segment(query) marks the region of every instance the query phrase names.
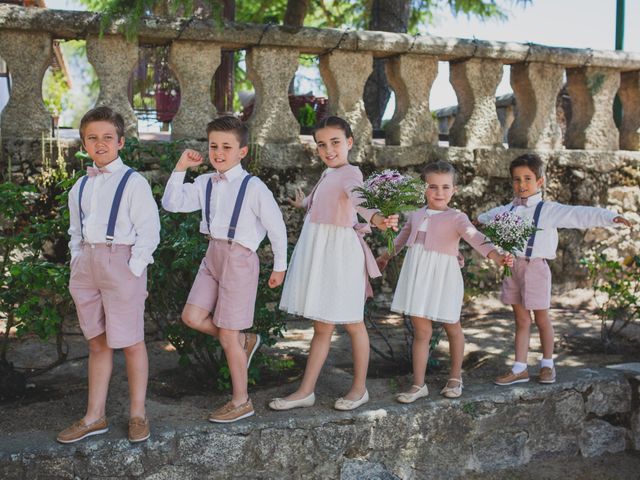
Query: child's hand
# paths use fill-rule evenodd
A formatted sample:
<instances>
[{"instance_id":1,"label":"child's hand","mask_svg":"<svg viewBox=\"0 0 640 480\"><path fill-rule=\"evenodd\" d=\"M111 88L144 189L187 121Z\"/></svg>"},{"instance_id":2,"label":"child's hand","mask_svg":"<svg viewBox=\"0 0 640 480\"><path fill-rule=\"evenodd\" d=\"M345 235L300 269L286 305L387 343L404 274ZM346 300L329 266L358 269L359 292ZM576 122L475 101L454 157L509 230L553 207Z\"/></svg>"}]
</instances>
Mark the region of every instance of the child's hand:
<instances>
[{"instance_id":1,"label":"child's hand","mask_svg":"<svg viewBox=\"0 0 640 480\"><path fill-rule=\"evenodd\" d=\"M382 231L392 228L394 231L398 231L399 214L394 214L387 217L381 216L383 215L379 213L375 213L371 219L371 221L376 227Z\"/></svg>"},{"instance_id":2,"label":"child's hand","mask_svg":"<svg viewBox=\"0 0 640 480\"><path fill-rule=\"evenodd\" d=\"M618 216L613 219L613 222L619 224L623 224L628 227L631 227L632 225L631 221L622 216Z\"/></svg>"},{"instance_id":3,"label":"child's hand","mask_svg":"<svg viewBox=\"0 0 640 480\"><path fill-rule=\"evenodd\" d=\"M270 276L269 280L268 281L268 286L273 289L279 286L283 283L285 276L286 271L276 272L278 271L273 271Z\"/></svg>"},{"instance_id":4,"label":"child's hand","mask_svg":"<svg viewBox=\"0 0 640 480\"><path fill-rule=\"evenodd\" d=\"M305 196L301 188L297 187L295 193L295 198L291 199L292 198L287 198L286 200L289 204L290 205L296 208L304 208L303 201L305 197Z\"/></svg>"},{"instance_id":5,"label":"child's hand","mask_svg":"<svg viewBox=\"0 0 640 480\"><path fill-rule=\"evenodd\" d=\"M385 253L376 258L376 263L378 267L381 272L385 269L390 259L390 255L387 253Z\"/></svg>"},{"instance_id":6,"label":"child's hand","mask_svg":"<svg viewBox=\"0 0 640 480\"><path fill-rule=\"evenodd\" d=\"M179 172L185 171L189 168L198 166L203 163L203 156L198 152L194 150L190 149L186 149L181 155L175 167L174 171Z\"/></svg>"},{"instance_id":7,"label":"child's hand","mask_svg":"<svg viewBox=\"0 0 640 480\"><path fill-rule=\"evenodd\" d=\"M510 253L508 253L500 256L502 257L500 264L504 266L509 266L507 267L513 268L514 262L514 256Z\"/></svg>"}]
</instances>

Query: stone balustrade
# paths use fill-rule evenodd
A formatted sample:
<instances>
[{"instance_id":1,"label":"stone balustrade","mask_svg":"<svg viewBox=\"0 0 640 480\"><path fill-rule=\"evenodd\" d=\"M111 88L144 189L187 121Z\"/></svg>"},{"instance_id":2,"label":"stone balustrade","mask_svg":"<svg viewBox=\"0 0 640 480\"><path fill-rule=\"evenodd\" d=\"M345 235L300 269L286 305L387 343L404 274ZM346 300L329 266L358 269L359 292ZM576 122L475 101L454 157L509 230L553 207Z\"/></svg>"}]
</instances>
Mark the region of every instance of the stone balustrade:
<instances>
[{"instance_id":1,"label":"stone balustrade","mask_svg":"<svg viewBox=\"0 0 640 480\"><path fill-rule=\"evenodd\" d=\"M429 90L437 73L438 61L451 62L450 79L459 100L458 114L450 132L450 145L469 149L502 147L503 138L494 103L495 90L502 77L502 65L511 65L511 82L516 99L515 119L508 133L509 148L548 150L570 149L602 151L639 149L640 111L637 106L640 95L640 53L555 48L538 45L458 39L364 31L304 28L294 31L284 27L267 25L216 24L212 21L172 18L146 18L139 27L139 42L171 45L171 64L181 84L182 104L172 124L173 138L201 138L204 123L214 115L211 94L212 77L219 63L220 49L247 49L248 75L257 93L251 124L255 140L261 144L298 144L297 126L287 104L287 90L301 54L319 55L321 75L328 89L329 111L346 117L353 123L358 149L353 160L359 162L370 149L372 129L364 110L362 95L375 56L388 58L387 72L396 96L396 112L386 128L386 144L404 147L437 144L437 129L429 111ZM15 85L9 103L2 114L0 129L3 139L38 138L51 127L41 96L42 77L50 60L53 39L86 39L89 60L95 68L101 87L98 104L108 103L125 116L128 134L136 134L136 118L127 98L127 82L137 60L137 46L118 33L118 20L100 37L99 33L100 16L92 13L23 8L0 5L0 55L7 63ZM573 108L563 141L558 127L555 107L565 71ZM624 107L620 131L613 122L613 99L618 90Z\"/></svg>"},{"instance_id":2,"label":"stone balustrade","mask_svg":"<svg viewBox=\"0 0 640 480\"><path fill-rule=\"evenodd\" d=\"M444 158L459 171L460 185L452 204L472 217L511 198L508 163L518 155L535 151L546 162L545 198L570 204L593 205L613 209L640 224L640 60L640 53L602 51L381 32L304 28L294 30L280 26L240 24L177 18L147 18L139 25L139 43L170 46L169 63L181 87L181 105L172 123L172 139L189 140L189 146L206 153L205 124L216 114L212 101L213 78L222 51L246 49L247 73L256 93L251 123L252 163L280 201L294 239L301 220L284 202L299 187L309 192L323 168L312 147L300 137L298 124L288 105L288 89L302 55L317 55L329 99L328 112L346 117L353 126L356 141L349 160L360 165L365 173L390 166L417 175L425 162ZM101 87L99 99L125 115L128 135L137 135L137 121L127 97L127 84L137 60L138 45L118 33L118 20L100 36L100 16L93 13L49 10L0 5L0 59L6 61L14 83L11 97L0 118L0 179L25 182L39 171L44 151L70 160L79 146L78 140L47 140L52 125L42 99L42 79L51 59L51 42L60 39L86 39L88 58L95 68ZM595 230L586 233L561 230L557 258L551 266L556 283L566 287L586 284L585 271L579 261L587 252L600 249L606 240L608 253L616 258L637 254L640 244L637 229ZM371 72L374 58L386 58L386 74L396 97L396 110L385 128L386 142L372 141L372 127L364 110L363 88ZM450 81L459 100L448 121L449 145L439 144L437 123L429 108L429 95L441 61L450 63ZM507 64L514 95L501 100L497 112L495 94ZM613 122L613 99L617 92L624 110L619 128ZM149 175L158 167L150 155Z\"/></svg>"}]
</instances>

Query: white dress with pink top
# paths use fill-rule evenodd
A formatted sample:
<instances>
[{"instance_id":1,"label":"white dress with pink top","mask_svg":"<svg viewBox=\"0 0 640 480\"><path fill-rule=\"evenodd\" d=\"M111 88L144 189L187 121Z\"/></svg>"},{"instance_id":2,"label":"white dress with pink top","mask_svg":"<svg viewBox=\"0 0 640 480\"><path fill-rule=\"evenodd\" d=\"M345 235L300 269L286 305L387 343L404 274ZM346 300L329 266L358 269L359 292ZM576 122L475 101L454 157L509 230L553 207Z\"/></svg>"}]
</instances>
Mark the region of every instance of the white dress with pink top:
<instances>
[{"instance_id":1,"label":"white dress with pink top","mask_svg":"<svg viewBox=\"0 0 640 480\"><path fill-rule=\"evenodd\" d=\"M335 324L357 323L363 321L366 281L365 254L357 233L353 226L341 226L328 223L319 223L313 222L310 208L292 256L284 285L279 308L291 314L302 316L309 319ZM316 195L331 196L326 189L328 184L335 183L339 177L330 178L342 174L341 169L327 168L318 184ZM355 209L353 215L355 223Z\"/></svg>"},{"instance_id":2,"label":"white dress with pink top","mask_svg":"<svg viewBox=\"0 0 640 480\"><path fill-rule=\"evenodd\" d=\"M423 242L418 241L409 247L402 266L391 306L392 311L418 317L424 317L434 321L446 323L454 323L459 322L464 292L463 280L458 260L456 256L425 249ZM444 213L438 210L427 209L425 219L418 231L418 235L426 233L428 226L428 217Z\"/></svg>"}]
</instances>

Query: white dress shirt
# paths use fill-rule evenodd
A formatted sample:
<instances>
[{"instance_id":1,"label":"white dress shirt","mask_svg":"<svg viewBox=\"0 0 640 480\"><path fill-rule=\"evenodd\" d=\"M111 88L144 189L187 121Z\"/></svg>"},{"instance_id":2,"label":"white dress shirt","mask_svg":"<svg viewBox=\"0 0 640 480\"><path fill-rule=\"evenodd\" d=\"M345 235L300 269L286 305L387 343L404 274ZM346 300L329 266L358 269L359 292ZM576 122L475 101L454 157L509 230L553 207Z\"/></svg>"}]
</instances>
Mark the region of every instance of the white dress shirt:
<instances>
[{"instance_id":1,"label":"white dress shirt","mask_svg":"<svg viewBox=\"0 0 640 480\"><path fill-rule=\"evenodd\" d=\"M556 252L558 244L558 228L570 228L583 229L595 227L605 227L614 225L613 219L619 215L615 212L602 208L586 206L570 206L551 201L545 201L542 207L538 224L540 230L536 232L531 258L539 258L552 259L556 258ZM536 206L542 199L542 193L537 193L527 198L527 206L518 205L512 211L518 215L533 222L533 217ZM478 221L483 224L490 222L497 214L512 210L512 203L492 209L478 216ZM517 256L524 256L524 251L517 251Z\"/></svg>"},{"instance_id":2,"label":"white dress shirt","mask_svg":"<svg viewBox=\"0 0 640 480\"><path fill-rule=\"evenodd\" d=\"M248 174L239 164L224 173L226 178L212 184L210 208L210 232L208 228L205 213L205 204L206 186L213 174L204 174L197 177L193 183L184 183L186 172L173 172L168 181L162 200L163 208L171 212L190 212L202 210L202 219L200 223L200 232L213 238L226 240L236 199L243 179ZM253 251L257 249L267 233L271 244L274 257L274 271L285 271L287 267L287 240L286 227L279 207L268 187L258 178L254 177L248 183L234 238L234 241Z\"/></svg>"},{"instance_id":3,"label":"white dress shirt","mask_svg":"<svg viewBox=\"0 0 640 480\"><path fill-rule=\"evenodd\" d=\"M123 193L115 227L113 244L132 245L132 255L129 261L129 268L134 275L140 276L147 265L153 263L153 254L160 240L160 223L158 209L149 184L143 176L135 171L129 178ZM88 179L83 192L82 202L83 220L81 233L78 201L81 181L76 182L69 193L70 227L68 232L71 237L69 244L72 260L81 252L82 232L85 242L93 244L105 243L108 222L115 193L120 181L128 169L119 157L103 168L104 172Z\"/></svg>"}]
</instances>

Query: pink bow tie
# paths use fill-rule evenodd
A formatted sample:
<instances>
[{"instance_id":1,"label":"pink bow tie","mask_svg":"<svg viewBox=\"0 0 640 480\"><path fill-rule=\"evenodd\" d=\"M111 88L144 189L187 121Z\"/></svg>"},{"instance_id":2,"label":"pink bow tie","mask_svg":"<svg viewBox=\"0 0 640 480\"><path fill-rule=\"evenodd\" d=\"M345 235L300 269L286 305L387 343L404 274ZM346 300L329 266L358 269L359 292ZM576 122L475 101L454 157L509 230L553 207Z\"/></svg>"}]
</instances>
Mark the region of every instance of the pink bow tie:
<instances>
[{"instance_id":1,"label":"pink bow tie","mask_svg":"<svg viewBox=\"0 0 640 480\"><path fill-rule=\"evenodd\" d=\"M217 183L221 181L226 180L227 178L224 173L214 173L211 178L211 179L213 183Z\"/></svg>"},{"instance_id":2,"label":"pink bow tie","mask_svg":"<svg viewBox=\"0 0 640 480\"><path fill-rule=\"evenodd\" d=\"M528 198L515 197L511 204L514 206L521 206L526 207L527 205Z\"/></svg>"},{"instance_id":3,"label":"pink bow tie","mask_svg":"<svg viewBox=\"0 0 640 480\"><path fill-rule=\"evenodd\" d=\"M88 166L87 169L87 175L90 177L94 177L100 174L104 173L108 173L108 170L105 168L97 168L92 166Z\"/></svg>"}]
</instances>

